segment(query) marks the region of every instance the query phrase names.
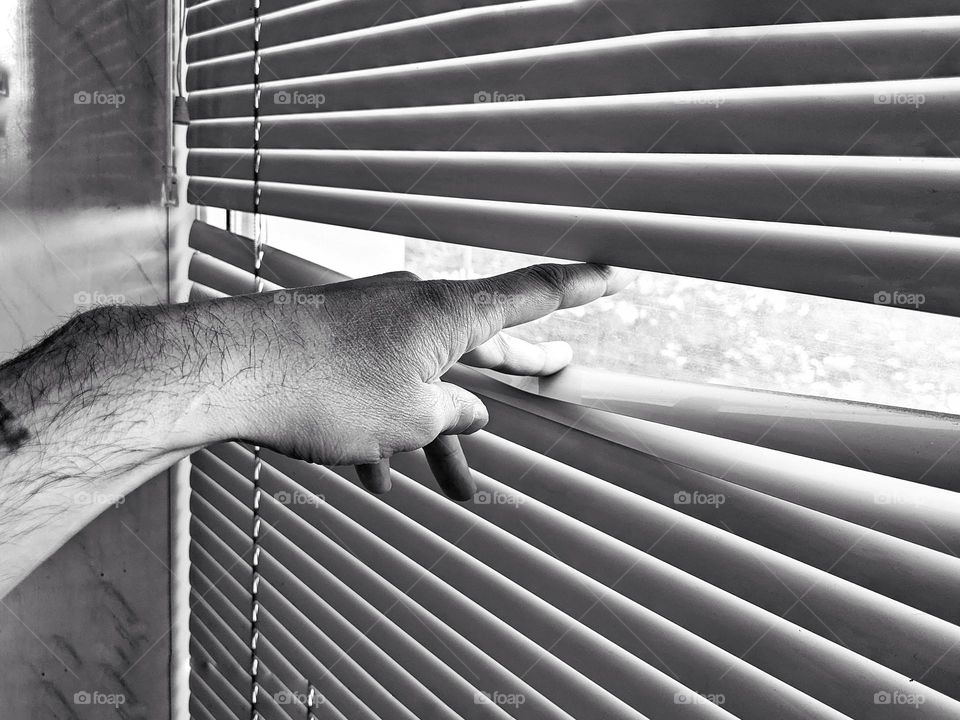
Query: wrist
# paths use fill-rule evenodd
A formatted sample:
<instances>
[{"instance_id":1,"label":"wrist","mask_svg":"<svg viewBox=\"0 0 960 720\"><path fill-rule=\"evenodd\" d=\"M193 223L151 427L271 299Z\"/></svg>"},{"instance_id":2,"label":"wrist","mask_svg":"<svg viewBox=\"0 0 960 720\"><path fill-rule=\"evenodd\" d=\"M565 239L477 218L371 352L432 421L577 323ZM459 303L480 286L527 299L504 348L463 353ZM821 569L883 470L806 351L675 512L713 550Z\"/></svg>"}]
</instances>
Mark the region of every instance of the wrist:
<instances>
[{"instance_id":1,"label":"wrist","mask_svg":"<svg viewBox=\"0 0 960 720\"><path fill-rule=\"evenodd\" d=\"M162 349L149 354L155 358L154 366L146 372L158 376L157 381L170 389L168 405L165 411L167 434L165 445L169 450L188 451L236 437L237 405L244 392L238 387L242 383L243 369L237 353L243 340L237 336L237 328L215 308L219 303L187 303L177 305L157 306L148 310L157 329L155 336Z\"/></svg>"},{"instance_id":2,"label":"wrist","mask_svg":"<svg viewBox=\"0 0 960 720\"><path fill-rule=\"evenodd\" d=\"M264 320L261 300L249 295L209 302L191 303L165 307L169 330L177 352L184 360L183 372L187 393L174 428L175 440L185 447L196 447L234 439L253 439L252 420L256 413L250 410L264 406L263 388L269 385L266 375L271 363L266 361L275 344L265 339Z\"/></svg>"}]
</instances>

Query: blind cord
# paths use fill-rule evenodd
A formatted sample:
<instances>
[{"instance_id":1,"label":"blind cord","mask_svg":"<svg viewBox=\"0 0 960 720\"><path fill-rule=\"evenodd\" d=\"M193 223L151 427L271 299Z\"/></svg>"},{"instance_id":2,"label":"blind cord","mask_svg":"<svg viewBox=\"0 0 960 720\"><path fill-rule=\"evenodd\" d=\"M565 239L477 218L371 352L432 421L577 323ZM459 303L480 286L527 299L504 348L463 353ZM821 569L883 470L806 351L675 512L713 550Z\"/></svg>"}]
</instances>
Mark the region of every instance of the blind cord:
<instances>
[{"instance_id":1,"label":"blind cord","mask_svg":"<svg viewBox=\"0 0 960 720\"><path fill-rule=\"evenodd\" d=\"M254 254L254 276L255 292L259 293L263 291L261 268L263 256L263 244L262 219L260 213L261 192L259 175L261 158L260 141L261 128L260 113L261 88L260 83L260 35L261 29L260 0L253 0L253 54L254 58L253 77L254 92L253 105L253 226ZM260 634L258 620L260 605L258 592L260 583L259 562L261 550L260 535L262 524L260 513L262 490L260 484L262 462L260 446L254 446L253 487L252 564L251 585L251 634L250 639L251 661L251 720L261 720L258 708L259 690L259 659L257 655L257 647Z\"/></svg>"}]
</instances>

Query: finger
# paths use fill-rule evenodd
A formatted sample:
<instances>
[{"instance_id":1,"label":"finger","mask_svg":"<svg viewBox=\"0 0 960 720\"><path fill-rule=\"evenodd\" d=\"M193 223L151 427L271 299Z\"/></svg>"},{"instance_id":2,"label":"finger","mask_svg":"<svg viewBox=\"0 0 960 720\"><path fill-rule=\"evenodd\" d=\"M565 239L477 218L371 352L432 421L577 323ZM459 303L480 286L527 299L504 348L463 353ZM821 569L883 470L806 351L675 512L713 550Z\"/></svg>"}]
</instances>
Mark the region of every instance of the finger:
<instances>
[{"instance_id":1,"label":"finger","mask_svg":"<svg viewBox=\"0 0 960 720\"><path fill-rule=\"evenodd\" d=\"M461 446L459 439L456 435L442 435L424 447L426 458L430 468L442 491L449 497L458 501L465 501L471 499L476 492L476 485Z\"/></svg>"},{"instance_id":2,"label":"finger","mask_svg":"<svg viewBox=\"0 0 960 720\"><path fill-rule=\"evenodd\" d=\"M475 432L485 426L489 420L487 409L477 396L458 386L444 382L436 382L429 385L433 390L440 414L441 426L440 435L469 434Z\"/></svg>"},{"instance_id":3,"label":"finger","mask_svg":"<svg viewBox=\"0 0 960 720\"><path fill-rule=\"evenodd\" d=\"M370 492L376 494L383 494L389 491L391 488L390 468L388 459L382 459L377 463L355 465L358 477L362 485Z\"/></svg>"},{"instance_id":4,"label":"finger","mask_svg":"<svg viewBox=\"0 0 960 720\"><path fill-rule=\"evenodd\" d=\"M631 283L636 276L636 272L595 264L541 264L492 277L458 283L461 292L466 292L486 322L475 324L478 337L473 337L470 347L475 347L488 339L501 329L518 325L540 318L557 310L582 305L602 297L618 292Z\"/></svg>"},{"instance_id":5,"label":"finger","mask_svg":"<svg viewBox=\"0 0 960 720\"><path fill-rule=\"evenodd\" d=\"M572 349L566 342L558 341L535 344L503 333L498 333L494 337L462 356L461 362L479 368L486 368L517 375L544 376L554 374L568 365L572 358Z\"/></svg>"}]
</instances>

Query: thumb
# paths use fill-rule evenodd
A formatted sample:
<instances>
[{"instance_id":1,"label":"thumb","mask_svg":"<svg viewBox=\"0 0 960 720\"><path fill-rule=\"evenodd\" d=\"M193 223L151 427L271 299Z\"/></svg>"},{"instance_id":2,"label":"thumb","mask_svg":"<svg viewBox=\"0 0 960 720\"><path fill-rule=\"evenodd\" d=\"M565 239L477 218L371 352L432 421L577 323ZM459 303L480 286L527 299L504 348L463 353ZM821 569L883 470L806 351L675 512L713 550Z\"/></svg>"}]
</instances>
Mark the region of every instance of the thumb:
<instances>
[{"instance_id":1,"label":"thumb","mask_svg":"<svg viewBox=\"0 0 960 720\"><path fill-rule=\"evenodd\" d=\"M452 435L457 434L469 434L477 431L484 427L489 420L489 414L482 401L474 394L456 385L444 382L436 382L431 385L440 411L441 425L440 434Z\"/></svg>"}]
</instances>

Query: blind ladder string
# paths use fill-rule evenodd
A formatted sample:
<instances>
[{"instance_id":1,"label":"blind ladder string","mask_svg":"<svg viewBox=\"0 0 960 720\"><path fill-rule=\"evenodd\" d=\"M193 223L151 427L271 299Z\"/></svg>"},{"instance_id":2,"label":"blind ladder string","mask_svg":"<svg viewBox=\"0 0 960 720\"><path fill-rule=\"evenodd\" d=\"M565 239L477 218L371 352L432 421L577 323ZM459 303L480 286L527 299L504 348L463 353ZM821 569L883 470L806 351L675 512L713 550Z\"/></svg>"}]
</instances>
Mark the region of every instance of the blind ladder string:
<instances>
[{"instance_id":1,"label":"blind ladder string","mask_svg":"<svg viewBox=\"0 0 960 720\"><path fill-rule=\"evenodd\" d=\"M261 61L260 44L261 23L260 10L260 0L253 0L253 55L254 59L253 76L254 93L253 100L253 224L255 293L263 292L263 280L261 274L264 238L260 209L261 191L259 178L261 159L260 139L261 135L260 106L261 91L260 78ZM261 720L258 708L259 692L259 659L257 655L257 647L260 635L258 620L260 605L258 592L260 582L259 563L261 550L260 539L262 524L260 509L262 490L260 484L262 462L260 446L254 446L252 509L253 513L252 538L251 623L250 648L251 652L251 720Z\"/></svg>"}]
</instances>

